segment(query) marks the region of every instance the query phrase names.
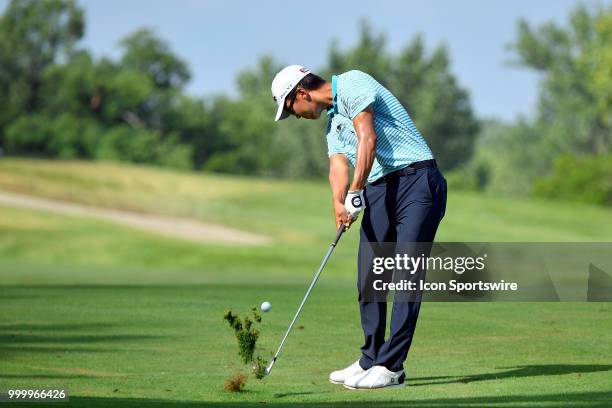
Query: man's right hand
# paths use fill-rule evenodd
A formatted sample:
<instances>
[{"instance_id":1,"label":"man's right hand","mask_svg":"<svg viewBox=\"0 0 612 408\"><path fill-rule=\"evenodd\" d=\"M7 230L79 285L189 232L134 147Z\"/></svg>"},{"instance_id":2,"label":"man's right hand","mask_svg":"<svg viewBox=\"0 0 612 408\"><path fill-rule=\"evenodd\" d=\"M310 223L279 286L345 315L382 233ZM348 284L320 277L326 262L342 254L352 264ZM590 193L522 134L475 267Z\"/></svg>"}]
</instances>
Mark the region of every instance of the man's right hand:
<instances>
[{"instance_id":1,"label":"man's right hand","mask_svg":"<svg viewBox=\"0 0 612 408\"><path fill-rule=\"evenodd\" d=\"M335 217L336 229L339 229L341 224L344 224L350 226L351 222L351 219L343 203L338 202L334 202L334 213Z\"/></svg>"}]
</instances>

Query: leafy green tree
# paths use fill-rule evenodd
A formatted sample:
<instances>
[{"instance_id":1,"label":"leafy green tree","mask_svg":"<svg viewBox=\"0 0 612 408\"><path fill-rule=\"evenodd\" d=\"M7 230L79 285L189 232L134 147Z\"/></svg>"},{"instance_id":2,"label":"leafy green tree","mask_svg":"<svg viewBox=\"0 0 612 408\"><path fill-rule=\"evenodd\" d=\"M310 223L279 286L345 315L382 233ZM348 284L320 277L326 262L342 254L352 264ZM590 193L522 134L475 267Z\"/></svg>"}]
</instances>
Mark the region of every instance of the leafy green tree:
<instances>
[{"instance_id":1,"label":"leafy green tree","mask_svg":"<svg viewBox=\"0 0 612 408\"><path fill-rule=\"evenodd\" d=\"M143 28L129 35L119 43L124 50L124 52L120 61L120 65L125 68L130 68L146 74L152 79L156 87L161 89L176 88L182 88L189 80L191 75L186 63L174 54L167 43L155 35L151 29Z\"/></svg>"},{"instance_id":2,"label":"leafy green tree","mask_svg":"<svg viewBox=\"0 0 612 408\"><path fill-rule=\"evenodd\" d=\"M214 150L203 167L209 170L280 177L319 177L327 172L326 142L324 135L325 121L287 120L276 123L272 120L277 109L270 92L270 84L274 75L283 67L268 56L261 58L257 66L252 69L243 71L238 77L239 96L235 100L224 97L217 98L211 110L216 136L214 145L208 144Z\"/></svg>"},{"instance_id":3,"label":"leafy green tree","mask_svg":"<svg viewBox=\"0 0 612 408\"><path fill-rule=\"evenodd\" d=\"M239 97L236 101L223 98L218 100L217 129L217 137L225 140L223 148L213 154L205 165L206 169L217 171L242 173L247 174L264 174L273 175L278 171L283 159L275 150L276 146L272 142L276 128L273 120L274 108L269 86L271 79L279 69L270 57L263 57L255 69L242 72L238 77Z\"/></svg>"},{"instance_id":4,"label":"leafy green tree","mask_svg":"<svg viewBox=\"0 0 612 408\"><path fill-rule=\"evenodd\" d=\"M176 113L177 100L181 98L183 87L191 77L186 63L173 53L166 41L156 36L154 32L149 29L140 29L124 38L120 42L123 53L117 65L126 75L125 80L130 82L132 75L139 75L152 85L147 93L146 103L140 103L137 109L130 110L130 117L136 121L140 121L144 125L165 132L171 130L164 124L170 121L175 123L172 118Z\"/></svg>"},{"instance_id":5,"label":"leafy green tree","mask_svg":"<svg viewBox=\"0 0 612 408\"><path fill-rule=\"evenodd\" d=\"M4 96L0 100L0 132L7 124L21 113L32 114L40 108L40 92L43 82L43 74L45 69L59 60L69 58L75 43L82 37L84 28L83 13L73 0L12 0L0 18L0 94Z\"/></svg>"},{"instance_id":6,"label":"leafy green tree","mask_svg":"<svg viewBox=\"0 0 612 408\"><path fill-rule=\"evenodd\" d=\"M531 120L522 119L511 125L487 120L478 138L473 159L454 174L449 175L449 183L454 186L484 189L492 192L528 194L558 198L581 199L600 204L608 204L610 188L609 180L612 115L612 54L610 44L612 40L612 7L589 8L580 6L571 12L568 27L562 27L549 23L534 28L524 21L519 21L517 40L512 46L518 57L518 62L521 66L536 70L541 76L540 93L535 118Z\"/></svg>"},{"instance_id":7,"label":"leafy green tree","mask_svg":"<svg viewBox=\"0 0 612 408\"><path fill-rule=\"evenodd\" d=\"M130 34L120 42L122 53L117 60L93 58L87 50L74 48L83 31L82 12L70 0L12 1L0 23L0 61L7 62L0 67L0 88L5 96L0 101L0 131L6 139L0 141L10 154L30 154L58 157L98 158L160 164L183 168L193 167L226 172L287 177L319 177L327 172L325 121L288 120L277 124L272 120L275 110L270 93L270 81L282 66L269 57L263 57L256 66L241 73L237 78L239 93L237 98L219 96L206 101L186 95L184 89L191 76L187 64L171 50L168 43L146 28ZM405 105L414 108L417 123L442 161L449 167L469 154L471 113L467 96L456 84L448 69L447 53L442 47L430 57L424 55L423 44L417 40L398 57L387 54L383 34L373 34L367 22L363 20L359 45L342 53L336 44L331 46L329 67L318 71L325 75L353 68L359 68L371 73L396 92ZM415 61L412 54L420 52L419 58Z\"/></svg>"},{"instance_id":8,"label":"leafy green tree","mask_svg":"<svg viewBox=\"0 0 612 408\"><path fill-rule=\"evenodd\" d=\"M352 69L358 69L368 73L374 77L386 86L391 85L391 75L393 68L393 57L386 51L386 36L382 33L375 34L368 20L362 19L359 25L359 38L355 47L345 50L341 50L337 41L333 39L329 50L327 66L322 72L329 78L333 74L337 74Z\"/></svg>"},{"instance_id":9,"label":"leafy green tree","mask_svg":"<svg viewBox=\"0 0 612 408\"><path fill-rule=\"evenodd\" d=\"M170 109L165 110L166 115L162 118L163 130L177 135L177 142L185 146L190 146L192 154L190 158L190 161L194 167L199 169L212 153L220 149L225 142L218 136L213 118L212 110L213 104L207 105L202 99L183 95L178 95L175 101L175 105Z\"/></svg>"},{"instance_id":10,"label":"leafy green tree","mask_svg":"<svg viewBox=\"0 0 612 408\"><path fill-rule=\"evenodd\" d=\"M513 46L519 57L518 64L539 71L543 77L535 127L542 138L546 148L554 154L547 159L551 163L555 156L566 151L582 154L602 154L610 151L612 140L612 110L610 109L612 97L612 71L610 46L612 38L612 7L603 7L592 9L580 5L570 15L569 27L563 28L549 22L535 29L525 21L519 21L518 38Z\"/></svg>"},{"instance_id":11,"label":"leafy green tree","mask_svg":"<svg viewBox=\"0 0 612 408\"><path fill-rule=\"evenodd\" d=\"M51 114L58 114L69 111L77 115L93 116L105 126L110 126L127 123L136 127L141 127L145 125L135 115L139 108L147 103L154 88L153 83L150 78L133 69L123 67L105 58L96 62L87 52L81 51L64 64L56 64L48 68L45 72L42 93L44 100L44 109Z\"/></svg>"},{"instance_id":12,"label":"leafy green tree","mask_svg":"<svg viewBox=\"0 0 612 408\"><path fill-rule=\"evenodd\" d=\"M34 114L30 115L22 115L12 122L4 131L4 145L9 153L24 153L29 155L44 156L52 156L52 152L49 148L49 141L51 138L49 127L47 122L48 118L40 114Z\"/></svg>"},{"instance_id":13,"label":"leafy green tree","mask_svg":"<svg viewBox=\"0 0 612 408\"><path fill-rule=\"evenodd\" d=\"M474 141L479 131L479 124L472 110L468 92L460 86L450 70L450 63L446 46L440 46L428 57L425 52L424 41L417 35L400 53L395 64L392 88L399 99L413 116L416 124L425 137L442 167L446 169L452 169L469 160L473 152Z\"/></svg>"},{"instance_id":14,"label":"leafy green tree","mask_svg":"<svg viewBox=\"0 0 612 408\"><path fill-rule=\"evenodd\" d=\"M582 56L581 63L582 67L589 67L592 71L588 78L588 85L589 91L593 93L594 97L597 101L597 110L601 122L607 124L608 128L612 125L612 48L612 14L612 8L605 12L601 12L596 18L594 24L592 40L588 46L588 51Z\"/></svg>"}]
</instances>

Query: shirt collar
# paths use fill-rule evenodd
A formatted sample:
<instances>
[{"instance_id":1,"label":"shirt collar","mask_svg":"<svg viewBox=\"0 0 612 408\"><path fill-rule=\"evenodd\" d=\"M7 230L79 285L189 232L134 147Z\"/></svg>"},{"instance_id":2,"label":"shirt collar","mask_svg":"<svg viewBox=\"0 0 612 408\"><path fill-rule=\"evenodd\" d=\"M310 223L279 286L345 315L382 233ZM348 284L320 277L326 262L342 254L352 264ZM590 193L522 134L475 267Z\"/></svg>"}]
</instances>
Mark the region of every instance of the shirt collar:
<instances>
[{"instance_id":1,"label":"shirt collar","mask_svg":"<svg viewBox=\"0 0 612 408\"><path fill-rule=\"evenodd\" d=\"M332 103L333 103L332 107L328 108L327 111L327 115L331 117L332 116L338 112L337 103L337 77L336 75L332 75Z\"/></svg>"}]
</instances>

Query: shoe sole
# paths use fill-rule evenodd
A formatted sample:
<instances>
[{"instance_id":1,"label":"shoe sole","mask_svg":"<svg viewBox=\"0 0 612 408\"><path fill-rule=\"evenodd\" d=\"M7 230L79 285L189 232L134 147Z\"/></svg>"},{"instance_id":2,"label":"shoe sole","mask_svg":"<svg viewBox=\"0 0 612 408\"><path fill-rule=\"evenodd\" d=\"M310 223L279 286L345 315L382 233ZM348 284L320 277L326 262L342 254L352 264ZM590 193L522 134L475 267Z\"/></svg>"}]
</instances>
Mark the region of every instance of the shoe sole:
<instances>
[{"instance_id":1,"label":"shoe sole","mask_svg":"<svg viewBox=\"0 0 612 408\"><path fill-rule=\"evenodd\" d=\"M402 384L394 384L381 387L369 388L352 387L345 384L343 384L344 388L351 390L373 390L389 388L403 388L405 387L405 383L400 383Z\"/></svg>"}]
</instances>

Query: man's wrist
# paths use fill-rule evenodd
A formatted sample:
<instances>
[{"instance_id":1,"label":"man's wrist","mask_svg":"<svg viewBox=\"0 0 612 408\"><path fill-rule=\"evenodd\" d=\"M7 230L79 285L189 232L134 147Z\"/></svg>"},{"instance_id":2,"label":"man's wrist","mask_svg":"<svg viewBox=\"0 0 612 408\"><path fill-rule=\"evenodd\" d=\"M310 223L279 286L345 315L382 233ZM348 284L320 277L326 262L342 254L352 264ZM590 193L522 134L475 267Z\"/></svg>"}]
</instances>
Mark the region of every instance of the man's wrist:
<instances>
[{"instance_id":1,"label":"man's wrist","mask_svg":"<svg viewBox=\"0 0 612 408\"><path fill-rule=\"evenodd\" d=\"M343 193L345 194L339 195L333 195L332 198L332 202L334 206L339 205L344 205L345 200L346 198L347 192Z\"/></svg>"}]
</instances>

